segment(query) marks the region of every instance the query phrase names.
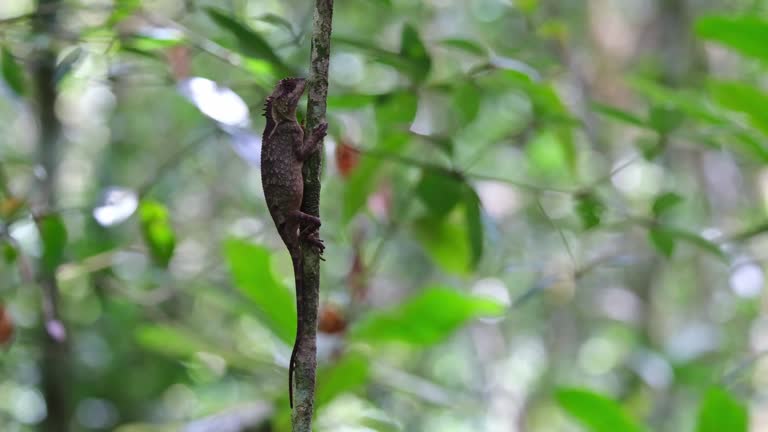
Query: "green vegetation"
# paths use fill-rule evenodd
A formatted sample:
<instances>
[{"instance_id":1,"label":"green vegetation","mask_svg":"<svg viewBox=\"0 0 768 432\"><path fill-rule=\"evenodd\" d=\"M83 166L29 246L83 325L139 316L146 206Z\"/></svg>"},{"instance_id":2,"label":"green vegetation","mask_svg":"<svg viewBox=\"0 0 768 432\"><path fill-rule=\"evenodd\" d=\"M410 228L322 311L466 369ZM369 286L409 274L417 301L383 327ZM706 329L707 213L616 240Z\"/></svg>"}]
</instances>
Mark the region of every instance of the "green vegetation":
<instances>
[{"instance_id":1,"label":"green vegetation","mask_svg":"<svg viewBox=\"0 0 768 432\"><path fill-rule=\"evenodd\" d=\"M334 14L321 203L326 260L321 263L315 431L765 432L768 375L765 272L768 208L768 1L594 0L336 0ZM0 363L0 431L41 432L291 431L286 369L296 329L293 269L265 207L259 171L263 101L279 78L308 75L313 2L294 0L8 0L0 2Z\"/></svg>"}]
</instances>

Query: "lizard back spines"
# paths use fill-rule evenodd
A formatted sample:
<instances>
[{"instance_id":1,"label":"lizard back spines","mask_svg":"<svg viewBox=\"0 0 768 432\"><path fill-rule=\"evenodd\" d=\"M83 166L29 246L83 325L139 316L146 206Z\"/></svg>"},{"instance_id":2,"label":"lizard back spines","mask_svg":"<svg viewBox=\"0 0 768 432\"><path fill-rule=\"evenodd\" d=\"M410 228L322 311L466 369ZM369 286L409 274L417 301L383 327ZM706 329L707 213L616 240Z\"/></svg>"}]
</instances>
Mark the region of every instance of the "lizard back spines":
<instances>
[{"instance_id":1,"label":"lizard back spines","mask_svg":"<svg viewBox=\"0 0 768 432\"><path fill-rule=\"evenodd\" d=\"M262 138L262 145L266 144L267 140L275 126L275 122L273 117L272 108L272 96L268 96L265 101L263 114L266 120L266 122Z\"/></svg>"}]
</instances>

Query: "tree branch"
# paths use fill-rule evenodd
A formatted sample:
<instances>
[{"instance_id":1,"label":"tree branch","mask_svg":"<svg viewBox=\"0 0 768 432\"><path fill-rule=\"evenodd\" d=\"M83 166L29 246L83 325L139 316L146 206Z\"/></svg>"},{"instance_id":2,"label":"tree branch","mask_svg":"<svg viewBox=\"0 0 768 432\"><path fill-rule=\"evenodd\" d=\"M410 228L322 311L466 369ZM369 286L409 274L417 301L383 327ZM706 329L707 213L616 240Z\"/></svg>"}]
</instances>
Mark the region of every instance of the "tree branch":
<instances>
[{"instance_id":1,"label":"tree branch","mask_svg":"<svg viewBox=\"0 0 768 432\"><path fill-rule=\"evenodd\" d=\"M297 327L303 331L296 338L297 350L295 372L295 404L292 413L292 432L311 432L314 402L316 366L316 338L319 297L319 282L320 262L318 253L311 248L303 248L304 291L301 295L302 311L298 318L303 324ZM316 0L315 5L311 46L310 73L308 79L308 100L305 130L310 131L325 119L328 84L328 73L332 24L333 0ZM320 179L322 160L322 151L318 151L304 163L304 195L301 211L319 217L320 191Z\"/></svg>"},{"instance_id":2,"label":"tree branch","mask_svg":"<svg viewBox=\"0 0 768 432\"><path fill-rule=\"evenodd\" d=\"M71 417L69 351L64 339L64 328L58 318L58 288L55 269L41 266L38 277L42 292L45 335L41 341L42 353L40 368L42 373L41 385L47 409L47 415L39 430L49 432L65 432L69 430ZM38 187L41 212L46 213L57 206L56 185L60 149L61 125L55 111L55 105L58 95L55 78L55 70L57 54L52 40L35 53L33 64L33 74L36 93L37 113L40 130L38 145L38 161L46 174L38 180ZM33 25L35 34L51 34L55 32L58 22L57 12L62 4L60 0L38 0Z\"/></svg>"}]
</instances>

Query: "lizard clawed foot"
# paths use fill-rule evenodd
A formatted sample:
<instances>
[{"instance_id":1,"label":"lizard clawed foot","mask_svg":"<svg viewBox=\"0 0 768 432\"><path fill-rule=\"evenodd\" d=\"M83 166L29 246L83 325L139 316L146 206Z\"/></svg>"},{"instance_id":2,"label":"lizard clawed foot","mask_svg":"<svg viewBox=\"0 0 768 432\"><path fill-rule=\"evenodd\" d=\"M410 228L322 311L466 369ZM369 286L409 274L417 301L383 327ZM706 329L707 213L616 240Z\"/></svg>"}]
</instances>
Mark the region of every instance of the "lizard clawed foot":
<instances>
[{"instance_id":1,"label":"lizard clawed foot","mask_svg":"<svg viewBox=\"0 0 768 432\"><path fill-rule=\"evenodd\" d=\"M321 260L325 261L322 255L324 251L325 247L323 240L319 238L317 231L313 232L303 236L303 240L313 248L320 256Z\"/></svg>"},{"instance_id":2,"label":"lizard clawed foot","mask_svg":"<svg viewBox=\"0 0 768 432\"><path fill-rule=\"evenodd\" d=\"M313 129L312 133L317 139L321 139L325 137L327 134L328 127L328 123L324 121L323 122L319 124Z\"/></svg>"}]
</instances>

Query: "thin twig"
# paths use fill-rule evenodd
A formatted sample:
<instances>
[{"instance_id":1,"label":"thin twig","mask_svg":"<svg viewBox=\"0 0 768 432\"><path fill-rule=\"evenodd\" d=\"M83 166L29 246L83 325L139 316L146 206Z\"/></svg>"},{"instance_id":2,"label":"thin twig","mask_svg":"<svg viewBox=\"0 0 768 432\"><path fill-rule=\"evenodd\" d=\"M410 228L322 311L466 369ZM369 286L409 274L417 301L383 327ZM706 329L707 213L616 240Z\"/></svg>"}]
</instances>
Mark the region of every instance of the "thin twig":
<instances>
[{"instance_id":1,"label":"thin twig","mask_svg":"<svg viewBox=\"0 0 768 432\"><path fill-rule=\"evenodd\" d=\"M717 242L727 243L732 242L743 242L762 234L768 232L768 222L763 222L757 225L732 234L728 234L716 239Z\"/></svg>"},{"instance_id":2,"label":"thin twig","mask_svg":"<svg viewBox=\"0 0 768 432\"><path fill-rule=\"evenodd\" d=\"M574 194L579 193L579 189L564 189L555 187L541 186L506 178L470 172L466 172L439 164L425 161L393 153L380 151L372 149L364 149L354 146L350 146L353 150L358 152L362 155L396 162L433 171L437 173L452 177L460 177L503 183L533 192L550 192L568 194Z\"/></svg>"},{"instance_id":3,"label":"thin twig","mask_svg":"<svg viewBox=\"0 0 768 432\"><path fill-rule=\"evenodd\" d=\"M186 155L196 148L216 132L216 129L210 129L196 137L178 150L162 163L156 170L143 184L138 190L138 194L140 198L145 197L148 192L154 187L163 176L182 161Z\"/></svg>"},{"instance_id":4,"label":"thin twig","mask_svg":"<svg viewBox=\"0 0 768 432\"><path fill-rule=\"evenodd\" d=\"M538 208L544 217L547 221L558 233L560 237L569 256L573 266L575 269L577 266L577 262L575 256L569 243L564 233L560 227L556 225L553 219L549 215L541 203L540 197L536 197L535 201Z\"/></svg>"},{"instance_id":5,"label":"thin twig","mask_svg":"<svg viewBox=\"0 0 768 432\"><path fill-rule=\"evenodd\" d=\"M389 243L402 225L403 218L391 218L385 227L378 244L371 255L365 273L365 278L370 279L377 271L382 259L385 246ZM417 195L416 188L412 188L409 192L404 201L402 208L396 213L401 216L408 212Z\"/></svg>"},{"instance_id":6,"label":"thin twig","mask_svg":"<svg viewBox=\"0 0 768 432\"><path fill-rule=\"evenodd\" d=\"M225 63L230 66L241 70L252 75L252 70L246 66L246 58L239 54L217 43L212 40L201 36L176 21L166 18L153 15L145 15L145 18L154 25L171 27L183 33L191 45L195 48ZM258 82L251 80L250 85L265 90Z\"/></svg>"}]
</instances>

